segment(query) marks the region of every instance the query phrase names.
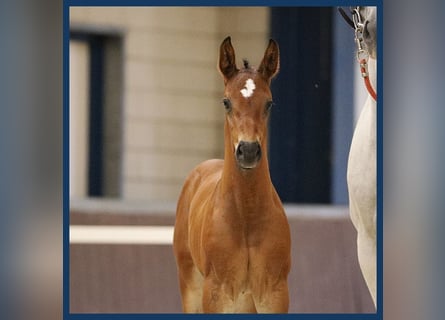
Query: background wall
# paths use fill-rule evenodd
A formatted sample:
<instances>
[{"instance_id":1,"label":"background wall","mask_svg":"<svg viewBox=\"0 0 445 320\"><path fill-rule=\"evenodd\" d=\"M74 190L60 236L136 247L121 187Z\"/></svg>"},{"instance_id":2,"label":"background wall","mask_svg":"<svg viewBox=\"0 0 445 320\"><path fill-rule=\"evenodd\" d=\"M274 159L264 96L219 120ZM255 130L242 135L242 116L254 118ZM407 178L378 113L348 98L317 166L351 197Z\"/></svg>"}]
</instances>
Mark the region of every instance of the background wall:
<instances>
[{"instance_id":1,"label":"background wall","mask_svg":"<svg viewBox=\"0 0 445 320\"><path fill-rule=\"evenodd\" d=\"M71 7L70 12L70 27L72 32L119 35L122 39L122 61L115 68L122 68L123 72L121 117L122 121L122 158L120 172L120 198L129 199L176 201L186 175L195 165L209 158L221 158L223 151L223 110L221 102L223 87L222 79L216 68L219 46L226 35L231 35L240 65L242 58L247 58L256 66L262 58L268 39L268 8L165 7ZM82 162L77 162L78 170L72 170L71 180L75 183L75 176L85 172ZM81 143L71 150L72 155L84 154L87 146ZM86 196L88 190L80 191L78 186L72 185L72 197ZM84 109L72 98L70 109L73 114ZM71 74L74 82L78 70L82 68L81 61ZM79 136L89 128L79 128L79 133L71 131L71 135ZM71 59L77 59L82 53L73 49ZM79 97L79 91L72 87L72 93ZM87 58L82 65L89 64Z\"/></svg>"}]
</instances>

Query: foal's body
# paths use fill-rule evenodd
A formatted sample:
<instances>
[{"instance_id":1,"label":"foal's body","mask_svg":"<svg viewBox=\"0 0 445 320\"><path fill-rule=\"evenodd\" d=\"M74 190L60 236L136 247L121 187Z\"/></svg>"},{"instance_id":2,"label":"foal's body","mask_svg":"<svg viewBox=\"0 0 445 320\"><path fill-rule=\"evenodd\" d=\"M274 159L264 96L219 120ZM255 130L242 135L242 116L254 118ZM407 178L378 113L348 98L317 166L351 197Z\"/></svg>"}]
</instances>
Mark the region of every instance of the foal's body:
<instances>
[{"instance_id":1,"label":"foal's body","mask_svg":"<svg viewBox=\"0 0 445 320\"><path fill-rule=\"evenodd\" d=\"M227 112L224 130L225 146L224 160L209 160L198 165L187 178L178 202L174 241L183 308L184 312L287 312L289 304L287 278L290 267L290 235L288 223L280 200L271 182L267 159L261 152L267 152L267 104L271 97L268 83L278 70L278 47L272 41L258 71L248 68L239 71L234 65L234 52L228 37L221 46L219 67L226 86L225 101ZM249 90L249 81L254 84Z\"/></svg>"},{"instance_id":2,"label":"foal's body","mask_svg":"<svg viewBox=\"0 0 445 320\"><path fill-rule=\"evenodd\" d=\"M262 176L251 177L249 173L238 180L242 183L233 183L232 177L222 173L224 164L222 160L209 160L195 168L184 184L185 192L181 195L177 212L177 226L182 225L176 236L181 239L177 244L178 260L182 265L180 279L184 311L189 312L287 312L288 303L287 292L287 276L289 269L288 249L290 240L286 229L287 221L275 190L261 188Z\"/></svg>"}]
</instances>

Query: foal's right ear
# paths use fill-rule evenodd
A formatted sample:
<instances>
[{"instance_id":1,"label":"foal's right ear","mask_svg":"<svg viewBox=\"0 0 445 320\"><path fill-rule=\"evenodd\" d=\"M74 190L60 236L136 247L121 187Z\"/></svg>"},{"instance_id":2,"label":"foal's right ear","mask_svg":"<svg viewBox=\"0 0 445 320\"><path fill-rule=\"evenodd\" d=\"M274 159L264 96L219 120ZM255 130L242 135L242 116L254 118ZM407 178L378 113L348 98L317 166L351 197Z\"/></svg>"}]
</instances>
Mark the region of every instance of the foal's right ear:
<instances>
[{"instance_id":1,"label":"foal's right ear","mask_svg":"<svg viewBox=\"0 0 445 320\"><path fill-rule=\"evenodd\" d=\"M258 69L258 71L263 77L266 81L270 83L271 79L278 73L280 65L279 48L277 43L272 39L270 39L269 44L266 50L262 61Z\"/></svg>"},{"instance_id":2,"label":"foal's right ear","mask_svg":"<svg viewBox=\"0 0 445 320\"><path fill-rule=\"evenodd\" d=\"M222 75L225 83L232 77L236 74L238 70L236 66L235 57L235 52L233 47L231 43L231 37L229 36L224 39L220 47L219 61L218 65L218 69Z\"/></svg>"}]
</instances>

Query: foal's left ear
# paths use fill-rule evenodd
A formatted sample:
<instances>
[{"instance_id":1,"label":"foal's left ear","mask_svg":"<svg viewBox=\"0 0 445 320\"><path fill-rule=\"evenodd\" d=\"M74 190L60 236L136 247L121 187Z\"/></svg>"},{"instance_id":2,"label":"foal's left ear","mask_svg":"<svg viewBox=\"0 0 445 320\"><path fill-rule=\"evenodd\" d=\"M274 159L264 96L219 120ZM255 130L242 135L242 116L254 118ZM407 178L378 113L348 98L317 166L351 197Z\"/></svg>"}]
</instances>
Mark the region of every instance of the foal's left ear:
<instances>
[{"instance_id":1,"label":"foal's left ear","mask_svg":"<svg viewBox=\"0 0 445 320\"><path fill-rule=\"evenodd\" d=\"M225 84L228 79L232 78L238 71L235 60L235 52L233 47L231 43L231 37L229 36L225 38L220 47L220 53L218 63L218 69L223 76Z\"/></svg>"},{"instance_id":2,"label":"foal's left ear","mask_svg":"<svg viewBox=\"0 0 445 320\"><path fill-rule=\"evenodd\" d=\"M269 39L269 44L266 50L262 61L257 71L261 74L266 81L270 83L271 79L278 73L279 69L280 60L279 55L279 48L277 43L273 39Z\"/></svg>"}]
</instances>

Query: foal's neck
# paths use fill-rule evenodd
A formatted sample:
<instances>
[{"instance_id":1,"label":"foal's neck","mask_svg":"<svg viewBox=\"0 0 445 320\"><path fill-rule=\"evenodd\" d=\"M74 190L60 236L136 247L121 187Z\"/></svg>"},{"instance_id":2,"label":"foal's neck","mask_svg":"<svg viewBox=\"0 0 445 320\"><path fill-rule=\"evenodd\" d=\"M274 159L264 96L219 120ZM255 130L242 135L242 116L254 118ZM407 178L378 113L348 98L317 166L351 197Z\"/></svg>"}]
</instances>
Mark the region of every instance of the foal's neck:
<instances>
[{"instance_id":1,"label":"foal's neck","mask_svg":"<svg viewBox=\"0 0 445 320\"><path fill-rule=\"evenodd\" d=\"M260 163L255 168L251 169L243 169L239 167L235 160L233 155L225 158L222 176L223 183L229 187L237 189L242 188L247 191L254 190L261 192L264 186L268 187L271 182L267 160L268 159L261 159Z\"/></svg>"},{"instance_id":2,"label":"foal's neck","mask_svg":"<svg viewBox=\"0 0 445 320\"><path fill-rule=\"evenodd\" d=\"M270 176L267 158L265 154L256 167L252 169L241 169L236 162L235 157L230 147L226 147L223 171L221 179L221 191L225 197L230 197L241 213L245 212L246 214L264 206L264 203L269 203L271 198L273 188Z\"/></svg>"}]
</instances>

